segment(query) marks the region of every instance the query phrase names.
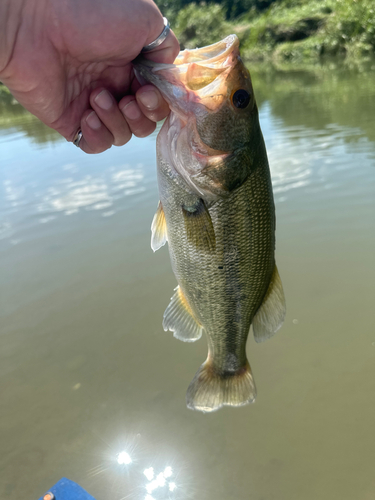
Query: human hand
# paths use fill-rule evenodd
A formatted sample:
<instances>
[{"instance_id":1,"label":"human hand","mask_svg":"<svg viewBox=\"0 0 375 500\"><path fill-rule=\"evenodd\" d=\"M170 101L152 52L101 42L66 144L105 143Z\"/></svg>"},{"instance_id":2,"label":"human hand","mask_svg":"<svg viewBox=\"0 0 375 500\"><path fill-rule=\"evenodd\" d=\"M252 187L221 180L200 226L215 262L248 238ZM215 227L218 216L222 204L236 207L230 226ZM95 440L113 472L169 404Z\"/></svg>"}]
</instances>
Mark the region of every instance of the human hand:
<instances>
[{"instance_id":1,"label":"human hand","mask_svg":"<svg viewBox=\"0 0 375 500\"><path fill-rule=\"evenodd\" d=\"M0 44L0 79L22 105L46 124L56 130L71 142L78 130L82 129L83 137L79 146L87 153L99 153L114 145L119 146L128 142L133 134L142 138L153 132L157 122L167 116L169 108L158 90L152 85L141 86L135 77L131 61L140 53L142 48L157 38L164 28L163 19L153 0L48 0L1 0L9 4L12 13L6 19L6 43ZM172 63L179 52L179 44L171 31L165 41L145 57L158 62Z\"/></svg>"}]
</instances>

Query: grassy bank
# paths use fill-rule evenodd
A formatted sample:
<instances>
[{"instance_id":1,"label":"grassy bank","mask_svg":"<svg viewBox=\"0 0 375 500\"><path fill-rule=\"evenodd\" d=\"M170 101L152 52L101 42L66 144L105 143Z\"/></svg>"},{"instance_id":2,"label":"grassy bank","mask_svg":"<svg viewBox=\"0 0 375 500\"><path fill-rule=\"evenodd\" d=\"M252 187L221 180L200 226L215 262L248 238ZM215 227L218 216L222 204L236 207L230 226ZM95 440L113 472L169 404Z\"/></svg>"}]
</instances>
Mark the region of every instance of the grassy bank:
<instances>
[{"instance_id":1,"label":"grassy bank","mask_svg":"<svg viewBox=\"0 0 375 500\"><path fill-rule=\"evenodd\" d=\"M228 16L227 5L211 3L189 4L177 11L172 9L173 1L159 0L160 6L171 19L173 28L183 47L193 48L214 42L231 32L237 33L240 38L244 57L248 60L285 62L287 61L317 63L323 58L332 57L359 61L372 58L375 53L375 3L371 0L276 0L263 10L254 4L237 17Z\"/></svg>"}]
</instances>

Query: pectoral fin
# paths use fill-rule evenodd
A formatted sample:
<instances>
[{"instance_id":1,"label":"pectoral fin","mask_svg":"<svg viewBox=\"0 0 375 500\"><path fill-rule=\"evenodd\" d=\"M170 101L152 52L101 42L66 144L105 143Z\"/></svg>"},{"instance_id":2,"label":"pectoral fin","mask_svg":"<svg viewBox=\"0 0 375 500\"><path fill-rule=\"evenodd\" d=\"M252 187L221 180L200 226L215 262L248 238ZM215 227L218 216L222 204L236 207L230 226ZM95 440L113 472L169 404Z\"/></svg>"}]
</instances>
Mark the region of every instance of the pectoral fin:
<instances>
[{"instance_id":1,"label":"pectoral fin","mask_svg":"<svg viewBox=\"0 0 375 500\"><path fill-rule=\"evenodd\" d=\"M268 290L261 305L252 321L254 337L256 342L262 342L273 336L282 325L286 314L286 307L284 294L282 284L276 265L275 266L274 270Z\"/></svg>"},{"instance_id":2,"label":"pectoral fin","mask_svg":"<svg viewBox=\"0 0 375 500\"><path fill-rule=\"evenodd\" d=\"M203 327L197 322L189 305L179 286L175 290L175 292L163 316L163 327L165 331L169 330L173 332L174 337L185 342L192 342L197 340L202 336Z\"/></svg>"},{"instance_id":3,"label":"pectoral fin","mask_svg":"<svg viewBox=\"0 0 375 500\"><path fill-rule=\"evenodd\" d=\"M196 205L192 207L182 207L186 233L188 239L197 249L205 251L214 251L216 246L214 227L208 210L203 200L199 199Z\"/></svg>"},{"instance_id":4,"label":"pectoral fin","mask_svg":"<svg viewBox=\"0 0 375 500\"><path fill-rule=\"evenodd\" d=\"M152 234L151 241L151 249L155 252L161 247L168 241L167 236L167 228L165 216L163 208L161 202L159 201L158 207L153 219L151 227Z\"/></svg>"}]
</instances>

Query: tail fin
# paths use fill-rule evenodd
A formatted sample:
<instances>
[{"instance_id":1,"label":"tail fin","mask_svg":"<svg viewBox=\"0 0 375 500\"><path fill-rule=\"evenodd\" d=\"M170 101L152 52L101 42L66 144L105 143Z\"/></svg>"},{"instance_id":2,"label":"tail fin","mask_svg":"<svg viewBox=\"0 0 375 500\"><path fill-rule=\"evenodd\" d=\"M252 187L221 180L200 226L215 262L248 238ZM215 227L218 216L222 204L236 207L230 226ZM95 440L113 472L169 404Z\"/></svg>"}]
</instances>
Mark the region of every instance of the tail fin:
<instances>
[{"instance_id":1,"label":"tail fin","mask_svg":"<svg viewBox=\"0 0 375 500\"><path fill-rule=\"evenodd\" d=\"M256 388L248 361L245 366L233 373L221 374L214 371L211 361L207 360L201 366L188 388L186 398L188 408L205 412L209 412L217 410L224 405L235 406L241 406L253 402L256 397Z\"/></svg>"}]
</instances>

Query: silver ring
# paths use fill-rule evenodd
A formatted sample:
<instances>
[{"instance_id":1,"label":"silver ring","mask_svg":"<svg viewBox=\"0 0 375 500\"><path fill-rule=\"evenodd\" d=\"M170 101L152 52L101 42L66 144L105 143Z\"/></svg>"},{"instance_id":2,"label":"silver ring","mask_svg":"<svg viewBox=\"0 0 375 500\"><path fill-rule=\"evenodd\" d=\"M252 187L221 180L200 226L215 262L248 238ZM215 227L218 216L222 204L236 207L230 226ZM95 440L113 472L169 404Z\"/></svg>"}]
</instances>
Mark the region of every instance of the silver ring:
<instances>
[{"instance_id":1,"label":"silver ring","mask_svg":"<svg viewBox=\"0 0 375 500\"><path fill-rule=\"evenodd\" d=\"M144 47L143 48L141 52L142 53L148 52L154 49L163 43L165 39L166 39L168 35L170 30L170 26L168 21L167 18L163 17L164 24L164 28L160 35L152 42Z\"/></svg>"},{"instance_id":2,"label":"silver ring","mask_svg":"<svg viewBox=\"0 0 375 500\"><path fill-rule=\"evenodd\" d=\"M77 147L79 147L80 142L83 136L81 129L79 129L74 138L72 142Z\"/></svg>"}]
</instances>

